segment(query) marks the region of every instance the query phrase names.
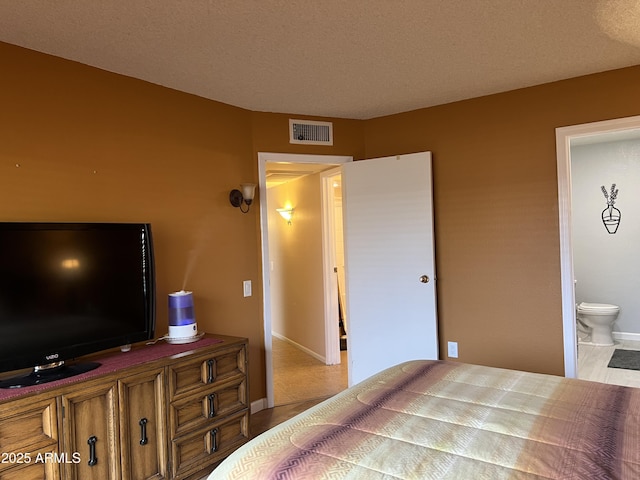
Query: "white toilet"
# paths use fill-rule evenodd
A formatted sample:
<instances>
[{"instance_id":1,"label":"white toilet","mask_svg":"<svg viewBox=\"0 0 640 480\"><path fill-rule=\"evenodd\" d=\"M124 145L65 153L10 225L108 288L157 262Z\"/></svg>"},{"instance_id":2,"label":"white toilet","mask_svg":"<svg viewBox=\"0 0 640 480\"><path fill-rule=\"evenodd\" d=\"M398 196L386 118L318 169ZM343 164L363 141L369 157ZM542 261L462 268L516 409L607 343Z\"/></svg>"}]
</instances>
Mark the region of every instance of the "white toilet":
<instances>
[{"instance_id":1,"label":"white toilet","mask_svg":"<svg viewBox=\"0 0 640 480\"><path fill-rule=\"evenodd\" d=\"M608 304L582 302L577 307L577 316L578 322L587 327L590 335L590 339L589 343L601 346L609 346L615 343L612 336L612 328L620 310L619 306Z\"/></svg>"}]
</instances>

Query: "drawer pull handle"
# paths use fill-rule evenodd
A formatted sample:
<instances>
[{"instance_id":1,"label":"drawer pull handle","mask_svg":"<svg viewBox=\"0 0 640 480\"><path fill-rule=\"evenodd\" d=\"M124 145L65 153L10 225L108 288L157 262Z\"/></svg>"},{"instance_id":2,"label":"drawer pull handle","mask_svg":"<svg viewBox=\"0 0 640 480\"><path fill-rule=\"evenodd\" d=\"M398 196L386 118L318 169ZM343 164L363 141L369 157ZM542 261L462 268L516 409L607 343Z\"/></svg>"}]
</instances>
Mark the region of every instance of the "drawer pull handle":
<instances>
[{"instance_id":1,"label":"drawer pull handle","mask_svg":"<svg viewBox=\"0 0 640 480\"><path fill-rule=\"evenodd\" d=\"M88 440L87 442L89 446L89 458L88 465L92 467L96 465L98 461L96 454L95 445L97 441L97 437L95 436L91 436Z\"/></svg>"},{"instance_id":2,"label":"drawer pull handle","mask_svg":"<svg viewBox=\"0 0 640 480\"><path fill-rule=\"evenodd\" d=\"M215 360L210 358L207 362L207 373L208 371L207 383L213 383L215 380L214 368L215 364Z\"/></svg>"},{"instance_id":3,"label":"drawer pull handle","mask_svg":"<svg viewBox=\"0 0 640 480\"><path fill-rule=\"evenodd\" d=\"M139 424L141 428L141 432L140 445L146 445L148 442L146 427L148 421L146 418L142 418L139 422Z\"/></svg>"},{"instance_id":4,"label":"drawer pull handle","mask_svg":"<svg viewBox=\"0 0 640 480\"><path fill-rule=\"evenodd\" d=\"M211 453L217 452L218 448L218 444L217 439L218 429L216 428L210 431L211 441Z\"/></svg>"},{"instance_id":5,"label":"drawer pull handle","mask_svg":"<svg viewBox=\"0 0 640 480\"><path fill-rule=\"evenodd\" d=\"M209 409L209 418L213 418L216 414L215 409L215 401L216 395L217 394L213 393L208 395Z\"/></svg>"}]
</instances>

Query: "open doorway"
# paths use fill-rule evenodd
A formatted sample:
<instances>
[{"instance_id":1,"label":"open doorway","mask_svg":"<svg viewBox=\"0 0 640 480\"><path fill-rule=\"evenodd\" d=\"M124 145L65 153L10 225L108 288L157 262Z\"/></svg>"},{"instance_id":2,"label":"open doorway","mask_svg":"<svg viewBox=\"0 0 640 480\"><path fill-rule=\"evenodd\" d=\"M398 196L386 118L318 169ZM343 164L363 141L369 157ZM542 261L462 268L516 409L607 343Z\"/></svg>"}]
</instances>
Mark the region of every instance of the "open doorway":
<instances>
[{"instance_id":1,"label":"open doorway","mask_svg":"<svg viewBox=\"0 0 640 480\"><path fill-rule=\"evenodd\" d=\"M351 161L352 157L266 153L258 153L260 194L263 272L264 324L267 387L267 408L276 405L274 378L274 345L281 346L283 341L310 355L323 364L335 364L335 351L340 359L339 311L335 271L335 252L331 240L334 218L327 189L329 175L320 173ZM309 290L317 293L308 295ZM279 210L285 214L281 218Z\"/></svg>"},{"instance_id":2,"label":"open doorway","mask_svg":"<svg viewBox=\"0 0 640 480\"><path fill-rule=\"evenodd\" d=\"M574 254L572 194L572 177L571 173L572 153L572 146L588 143L609 142L616 140L635 138L640 138L640 116L566 127L556 129L558 180L560 241L563 331L565 373L566 377L579 377L578 366L578 335L576 319L576 273L574 261Z\"/></svg>"}]
</instances>

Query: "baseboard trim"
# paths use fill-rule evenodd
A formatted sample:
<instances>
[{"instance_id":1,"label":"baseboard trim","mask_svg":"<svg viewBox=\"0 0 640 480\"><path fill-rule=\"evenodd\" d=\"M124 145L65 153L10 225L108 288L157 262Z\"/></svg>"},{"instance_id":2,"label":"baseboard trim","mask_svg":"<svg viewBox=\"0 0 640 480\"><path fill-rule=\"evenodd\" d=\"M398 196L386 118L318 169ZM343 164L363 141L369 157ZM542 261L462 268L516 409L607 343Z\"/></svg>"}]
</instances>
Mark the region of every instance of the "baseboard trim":
<instances>
[{"instance_id":1,"label":"baseboard trim","mask_svg":"<svg viewBox=\"0 0 640 480\"><path fill-rule=\"evenodd\" d=\"M272 331L272 336L277 338L288 343L309 355L315 358L320 361L324 364L326 364L326 358L313 351L302 345L282 335Z\"/></svg>"},{"instance_id":2,"label":"baseboard trim","mask_svg":"<svg viewBox=\"0 0 640 480\"><path fill-rule=\"evenodd\" d=\"M268 404L266 398L262 398L251 402L250 411L251 409L251 414L254 414L262 410L266 409Z\"/></svg>"},{"instance_id":3,"label":"baseboard trim","mask_svg":"<svg viewBox=\"0 0 640 480\"><path fill-rule=\"evenodd\" d=\"M640 342L640 333L620 332L612 332L612 335L615 340L622 340L635 341Z\"/></svg>"}]
</instances>

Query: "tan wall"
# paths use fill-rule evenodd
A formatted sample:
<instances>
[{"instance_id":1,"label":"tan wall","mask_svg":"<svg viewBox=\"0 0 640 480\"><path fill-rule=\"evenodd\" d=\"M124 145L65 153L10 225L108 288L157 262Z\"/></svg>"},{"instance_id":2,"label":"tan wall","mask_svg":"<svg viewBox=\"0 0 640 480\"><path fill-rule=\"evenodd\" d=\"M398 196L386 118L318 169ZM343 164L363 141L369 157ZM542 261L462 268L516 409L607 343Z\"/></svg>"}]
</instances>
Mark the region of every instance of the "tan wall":
<instances>
[{"instance_id":1,"label":"tan wall","mask_svg":"<svg viewBox=\"0 0 640 480\"><path fill-rule=\"evenodd\" d=\"M433 151L433 168L438 306L441 350L445 357L447 341L459 341L459 361L558 374L564 374L563 358L555 134L555 127L571 125L640 114L640 70L638 66L371 120L365 123L366 157L373 157L427 150Z\"/></svg>"},{"instance_id":2,"label":"tan wall","mask_svg":"<svg viewBox=\"0 0 640 480\"><path fill-rule=\"evenodd\" d=\"M1 72L0 79L0 132L0 221L143 221L152 223L156 253L158 306L157 335L167 331L167 294L185 287L194 292L196 318L200 330L248 337L250 342L250 390L252 399L265 397L260 264L257 246L257 208L245 216L228 204L228 192L242 182L258 182L251 142L251 112L82 65L0 43ZM243 298L242 280L254 281L254 297Z\"/></svg>"},{"instance_id":3,"label":"tan wall","mask_svg":"<svg viewBox=\"0 0 640 480\"><path fill-rule=\"evenodd\" d=\"M288 119L313 117L247 111L122 76L0 43L0 93L2 141L0 145L0 220L148 221L153 224L156 248L159 334L166 328L166 293L182 288L191 261L194 265L184 286L194 292L198 324L202 330L250 338L250 400L265 397L265 389L259 221L256 206L245 216L228 205L228 191L242 182L257 181L257 152L275 152L350 155L357 159L425 150L433 151L439 317L442 348L448 339L458 341L461 361L562 374L563 362L560 304L558 218L555 143L555 127L640 114L637 86L640 82L640 66L366 121L334 119L334 147L311 147L288 144ZM242 280L253 280L253 297L242 297Z\"/></svg>"},{"instance_id":4,"label":"tan wall","mask_svg":"<svg viewBox=\"0 0 640 480\"><path fill-rule=\"evenodd\" d=\"M310 350L321 357L325 357L323 262L321 202L321 183L319 174L314 174L269 189L269 241L270 261L273 265L271 276L272 320L272 331ZM275 208L294 207L294 217L291 226L279 215Z\"/></svg>"}]
</instances>

